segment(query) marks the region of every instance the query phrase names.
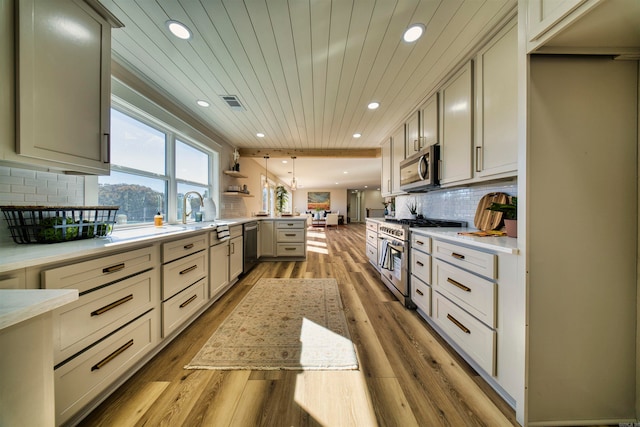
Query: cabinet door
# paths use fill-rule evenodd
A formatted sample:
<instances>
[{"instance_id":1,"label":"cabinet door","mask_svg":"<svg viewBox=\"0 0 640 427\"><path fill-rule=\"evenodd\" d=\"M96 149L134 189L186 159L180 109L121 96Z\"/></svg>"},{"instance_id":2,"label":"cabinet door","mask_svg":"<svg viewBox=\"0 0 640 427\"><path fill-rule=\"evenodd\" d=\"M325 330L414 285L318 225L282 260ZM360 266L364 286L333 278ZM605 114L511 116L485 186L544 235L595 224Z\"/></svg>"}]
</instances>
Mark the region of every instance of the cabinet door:
<instances>
[{"instance_id":1,"label":"cabinet door","mask_svg":"<svg viewBox=\"0 0 640 427\"><path fill-rule=\"evenodd\" d=\"M229 282L229 251L230 249L229 242L225 242L211 247L209 251L210 257L209 292L209 298L216 298L220 292Z\"/></svg>"},{"instance_id":2,"label":"cabinet door","mask_svg":"<svg viewBox=\"0 0 640 427\"><path fill-rule=\"evenodd\" d=\"M0 0L0 159L6 159L6 157L15 151L15 114L14 55L14 1L8 0Z\"/></svg>"},{"instance_id":3,"label":"cabinet door","mask_svg":"<svg viewBox=\"0 0 640 427\"><path fill-rule=\"evenodd\" d=\"M422 142L419 136L419 112L415 112L411 117L410 120L405 123L406 131L405 152L405 156L407 157L418 152L422 148L421 143Z\"/></svg>"},{"instance_id":4,"label":"cabinet door","mask_svg":"<svg viewBox=\"0 0 640 427\"><path fill-rule=\"evenodd\" d=\"M403 124L393 135L392 138L392 161L391 168L392 172L391 179L392 194L400 194L404 193L400 189L400 162L405 159L405 129Z\"/></svg>"},{"instance_id":5,"label":"cabinet door","mask_svg":"<svg viewBox=\"0 0 640 427\"><path fill-rule=\"evenodd\" d=\"M229 261L230 277L230 281L236 278L242 273L243 267L243 237L239 236L231 239L230 244L230 256Z\"/></svg>"},{"instance_id":6,"label":"cabinet door","mask_svg":"<svg viewBox=\"0 0 640 427\"><path fill-rule=\"evenodd\" d=\"M23 0L16 2L18 9L17 78L17 131L16 152L22 156L57 162L70 170L76 170L73 165L79 166L78 171L102 174L109 174L109 158L110 70L111 60L110 37L111 26L84 2L72 0L54 1Z\"/></svg>"},{"instance_id":7,"label":"cabinet door","mask_svg":"<svg viewBox=\"0 0 640 427\"><path fill-rule=\"evenodd\" d=\"M259 233L260 241L260 252L259 256L275 256L275 243L274 239L275 227L275 222L271 220L264 220L260 222L260 235Z\"/></svg>"},{"instance_id":8,"label":"cabinet door","mask_svg":"<svg viewBox=\"0 0 640 427\"><path fill-rule=\"evenodd\" d=\"M477 57L476 78L476 90L475 139L474 164L476 177L492 176L517 171L517 156L518 152L517 135L517 29L515 21L498 34L490 44L480 51Z\"/></svg>"},{"instance_id":9,"label":"cabinet door","mask_svg":"<svg viewBox=\"0 0 640 427\"><path fill-rule=\"evenodd\" d=\"M470 61L449 81L443 87L441 91L442 103L442 126L441 157L442 161L441 174L441 185L473 178L472 177L472 64Z\"/></svg>"},{"instance_id":10,"label":"cabinet door","mask_svg":"<svg viewBox=\"0 0 640 427\"><path fill-rule=\"evenodd\" d=\"M387 139L381 146L381 157L382 161L381 168L381 195L386 196L390 195L392 190L391 181L391 161L392 163L391 139Z\"/></svg>"},{"instance_id":11,"label":"cabinet door","mask_svg":"<svg viewBox=\"0 0 640 427\"><path fill-rule=\"evenodd\" d=\"M439 143L438 132L438 94L435 94L425 103L421 109L420 119L420 139L423 148L435 144Z\"/></svg>"}]
</instances>

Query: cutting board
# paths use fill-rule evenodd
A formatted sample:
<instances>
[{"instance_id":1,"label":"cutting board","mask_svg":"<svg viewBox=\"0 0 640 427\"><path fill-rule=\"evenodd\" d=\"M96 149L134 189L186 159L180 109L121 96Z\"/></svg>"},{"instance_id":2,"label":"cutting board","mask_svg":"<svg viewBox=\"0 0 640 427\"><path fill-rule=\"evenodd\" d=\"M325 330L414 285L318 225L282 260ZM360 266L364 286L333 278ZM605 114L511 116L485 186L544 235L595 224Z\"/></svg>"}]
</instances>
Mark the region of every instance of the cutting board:
<instances>
[{"instance_id":1,"label":"cutting board","mask_svg":"<svg viewBox=\"0 0 640 427\"><path fill-rule=\"evenodd\" d=\"M499 192L495 192L493 193L489 193L483 196L480 200L477 207L474 219L474 224L477 229L484 231L488 231L496 229L501 224L503 213L487 210L488 207L494 202L503 204L507 202L509 197L507 194Z\"/></svg>"}]
</instances>

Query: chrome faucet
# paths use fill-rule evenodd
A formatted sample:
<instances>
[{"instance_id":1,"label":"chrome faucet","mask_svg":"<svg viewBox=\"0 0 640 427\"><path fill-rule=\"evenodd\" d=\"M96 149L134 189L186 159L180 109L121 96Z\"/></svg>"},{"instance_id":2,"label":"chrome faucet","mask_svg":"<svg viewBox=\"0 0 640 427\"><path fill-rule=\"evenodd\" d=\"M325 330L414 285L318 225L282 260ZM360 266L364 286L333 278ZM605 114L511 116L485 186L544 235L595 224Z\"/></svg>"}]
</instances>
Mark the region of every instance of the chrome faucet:
<instances>
[{"instance_id":1,"label":"chrome faucet","mask_svg":"<svg viewBox=\"0 0 640 427\"><path fill-rule=\"evenodd\" d=\"M187 212L187 201L188 197L190 194L194 194L198 196L200 200L200 207L204 207L203 197L198 192L194 191L190 191L186 193L185 193L183 197L183 214L182 223L185 224L187 223L187 217L193 212Z\"/></svg>"}]
</instances>

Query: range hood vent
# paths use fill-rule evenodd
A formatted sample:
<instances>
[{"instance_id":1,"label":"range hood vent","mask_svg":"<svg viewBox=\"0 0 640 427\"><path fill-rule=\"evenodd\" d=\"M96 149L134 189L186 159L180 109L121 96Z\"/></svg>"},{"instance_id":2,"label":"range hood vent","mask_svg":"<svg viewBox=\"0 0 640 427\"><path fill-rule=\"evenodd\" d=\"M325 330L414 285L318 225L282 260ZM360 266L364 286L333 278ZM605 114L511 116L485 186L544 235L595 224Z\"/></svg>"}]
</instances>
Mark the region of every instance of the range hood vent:
<instances>
[{"instance_id":1,"label":"range hood vent","mask_svg":"<svg viewBox=\"0 0 640 427\"><path fill-rule=\"evenodd\" d=\"M240 102L237 96L233 95L223 95L221 96L220 96L225 103L233 110L237 111L241 111L246 110Z\"/></svg>"}]
</instances>

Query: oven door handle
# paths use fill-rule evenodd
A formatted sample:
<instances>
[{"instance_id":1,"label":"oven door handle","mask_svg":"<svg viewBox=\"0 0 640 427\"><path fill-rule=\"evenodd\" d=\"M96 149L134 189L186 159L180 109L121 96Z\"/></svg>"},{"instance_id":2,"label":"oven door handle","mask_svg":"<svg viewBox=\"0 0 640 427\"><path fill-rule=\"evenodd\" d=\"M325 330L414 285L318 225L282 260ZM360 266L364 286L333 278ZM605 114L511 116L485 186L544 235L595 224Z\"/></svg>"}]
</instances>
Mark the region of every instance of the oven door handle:
<instances>
[{"instance_id":1,"label":"oven door handle","mask_svg":"<svg viewBox=\"0 0 640 427\"><path fill-rule=\"evenodd\" d=\"M401 246L390 244L388 244L388 247L391 249L401 253L404 253L404 248Z\"/></svg>"}]
</instances>

